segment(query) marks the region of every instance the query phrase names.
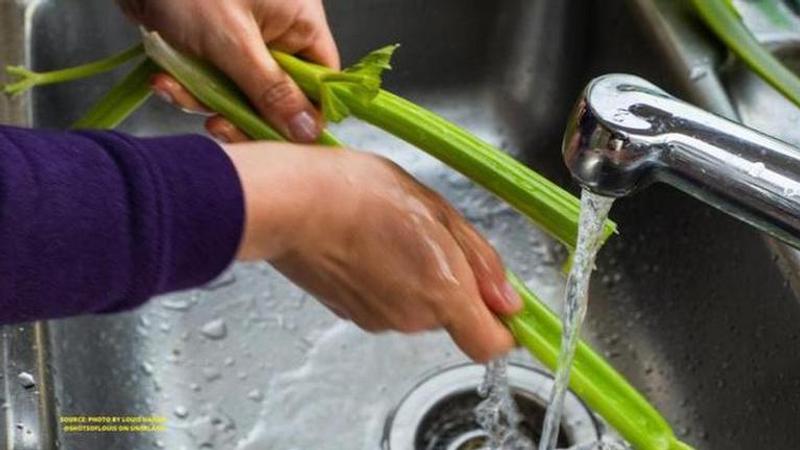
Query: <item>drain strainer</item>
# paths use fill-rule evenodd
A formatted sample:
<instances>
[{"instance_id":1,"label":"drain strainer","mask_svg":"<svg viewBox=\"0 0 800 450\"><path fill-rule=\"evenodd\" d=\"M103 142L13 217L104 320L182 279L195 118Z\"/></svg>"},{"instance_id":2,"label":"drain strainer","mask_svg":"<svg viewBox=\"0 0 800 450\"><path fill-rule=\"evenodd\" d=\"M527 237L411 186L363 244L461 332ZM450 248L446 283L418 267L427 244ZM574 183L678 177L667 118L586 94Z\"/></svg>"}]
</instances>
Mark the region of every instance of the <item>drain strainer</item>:
<instances>
[{"instance_id":1,"label":"drain strainer","mask_svg":"<svg viewBox=\"0 0 800 450\"><path fill-rule=\"evenodd\" d=\"M485 367L473 364L464 364L442 370L424 379L409 392L389 415L385 423L382 446L383 450L475 450L483 448L486 442L486 435L475 420L474 408L483 400L476 392L483 379ZM547 401L553 382L552 377L539 370L519 365L510 364L507 371L510 388L522 416L520 432L534 443L539 441ZM599 440L601 436L599 425L590 411L573 393L567 393L558 447L563 448Z\"/></svg>"}]
</instances>

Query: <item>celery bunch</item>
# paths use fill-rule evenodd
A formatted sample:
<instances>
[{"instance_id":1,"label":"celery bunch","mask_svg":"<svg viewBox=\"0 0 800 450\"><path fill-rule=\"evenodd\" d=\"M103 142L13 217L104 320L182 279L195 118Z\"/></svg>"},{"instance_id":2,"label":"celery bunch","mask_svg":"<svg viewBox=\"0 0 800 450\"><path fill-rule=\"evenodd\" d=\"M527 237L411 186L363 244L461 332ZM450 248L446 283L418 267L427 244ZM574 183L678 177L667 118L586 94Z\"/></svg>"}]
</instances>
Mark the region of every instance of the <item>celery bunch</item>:
<instances>
[{"instance_id":1,"label":"celery bunch","mask_svg":"<svg viewBox=\"0 0 800 450\"><path fill-rule=\"evenodd\" d=\"M327 119L336 122L352 115L377 126L411 143L441 160L508 202L569 248L574 248L578 224L579 200L509 156L448 121L400 97L381 89L381 73L390 67L389 62L395 46L389 46L372 53L350 68L338 73L279 52L272 52L274 57L310 98L318 101ZM112 127L146 98L146 81L141 76L157 67L170 73L203 103L229 120L254 139L283 140L282 136L260 118L233 83L218 71L204 62L182 54L171 47L157 33L145 33L144 46L149 59L138 66L131 75L113 88L85 118L75 125L99 128ZM691 448L677 440L666 421L623 377L585 343L581 342L576 353L570 387L637 449L650 450L683 450ZM561 327L559 319L515 276L509 272L512 283L523 299L526 307L519 314L503 319L519 343L550 368L554 368L560 345ZM322 145L341 146L340 142L326 130L320 139ZM616 228L609 220L604 226L604 237L608 237Z\"/></svg>"}]
</instances>

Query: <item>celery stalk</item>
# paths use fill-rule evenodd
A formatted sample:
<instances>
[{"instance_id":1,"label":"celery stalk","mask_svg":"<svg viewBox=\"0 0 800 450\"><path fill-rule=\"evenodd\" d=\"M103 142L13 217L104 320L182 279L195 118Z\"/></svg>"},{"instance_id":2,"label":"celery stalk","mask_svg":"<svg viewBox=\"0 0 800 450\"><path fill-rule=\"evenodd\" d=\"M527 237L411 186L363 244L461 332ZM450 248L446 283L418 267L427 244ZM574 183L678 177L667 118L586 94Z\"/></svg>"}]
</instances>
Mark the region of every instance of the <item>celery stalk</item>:
<instances>
[{"instance_id":1,"label":"celery stalk","mask_svg":"<svg viewBox=\"0 0 800 450\"><path fill-rule=\"evenodd\" d=\"M47 72L35 72L21 66L6 66L6 72L18 78L16 82L4 85L4 93L11 95L17 95L35 86L66 82L89 77L112 70L136 57L143 55L144 49L140 43L122 52L103 59L86 64L69 68Z\"/></svg>"},{"instance_id":2,"label":"celery stalk","mask_svg":"<svg viewBox=\"0 0 800 450\"><path fill-rule=\"evenodd\" d=\"M115 127L146 101L152 94L149 81L152 76L160 71L159 67L148 58L140 63L126 76L112 87L88 112L72 125L73 128L110 129Z\"/></svg>"},{"instance_id":3,"label":"celery stalk","mask_svg":"<svg viewBox=\"0 0 800 450\"><path fill-rule=\"evenodd\" d=\"M692 0L693 5L703 20L716 35L752 70L796 105L800 106L800 79L758 42L742 21L731 0Z\"/></svg>"},{"instance_id":4,"label":"celery stalk","mask_svg":"<svg viewBox=\"0 0 800 450\"><path fill-rule=\"evenodd\" d=\"M373 98L365 100L365 93L354 91L359 85L332 78L333 73L330 69L303 61L285 53L273 51L273 55L278 62L310 97L319 100L325 95L333 98L345 106L348 112L361 119L379 127L416 146L449 165L504 200L531 219L552 236L569 247L574 248L577 232L580 205L578 199L502 151L481 140L454 124L431 112L385 90L377 89ZM614 222L607 221L604 228L604 240L616 230Z\"/></svg>"},{"instance_id":5,"label":"celery stalk","mask_svg":"<svg viewBox=\"0 0 800 450\"><path fill-rule=\"evenodd\" d=\"M230 80L217 70L201 60L182 54L170 46L156 32L144 32L144 45L148 56L175 78L204 105L228 119L253 139L276 140L285 140L283 136L263 120L252 108L246 99ZM330 132L324 131L318 142L323 145L340 146L342 145Z\"/></svg>"}]
</instances>

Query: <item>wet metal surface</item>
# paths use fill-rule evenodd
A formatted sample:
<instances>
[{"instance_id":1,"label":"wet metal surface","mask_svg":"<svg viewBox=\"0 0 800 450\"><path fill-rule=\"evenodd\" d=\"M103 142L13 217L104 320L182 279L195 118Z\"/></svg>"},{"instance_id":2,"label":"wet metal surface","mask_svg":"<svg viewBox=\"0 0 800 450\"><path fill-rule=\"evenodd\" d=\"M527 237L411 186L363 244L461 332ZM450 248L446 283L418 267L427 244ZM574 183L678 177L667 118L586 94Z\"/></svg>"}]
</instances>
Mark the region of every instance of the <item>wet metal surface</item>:
<instances>
[{"instance_id":1,"label":"wet metal surface","mask_svg":"<svg viewBox=\"0 0 800 450\"><path fill-rule=\"evenodd\" d=\"M6 399L21 392L60 415L167 415L168 432L151 434L64 434L44 423L22 449L40 448L49 430L58 434L62 448L98 449L119 448L329 449L373 449L378 446L387 412L428 372L465 360L443 333L370 336L339 320L264 264L237 265L209 287L153 300L142 309L122 314L48 322L50 347L27 350L34 357L44 350L53 375L54 400L21 387L7 361L3 378ZM758 233L680 193L656 187L618 202L610 215L621 224L621 234L601 251L584 334L655 403L686 441L701 449L764 448L789 449L799 442L800 368L800 307ZM633 1L529 0L494 2L471 0L343 0L328 2L331 23L347 61L389 42L403 43L386 86L463 125L555 179L570 182L560 160L560 143L565 119L582 86L595 75L612 71L638 74L679 95L681 83L631 10ZM438 162L375 129L350 120L334 131L353 147L374 150L390 157L444 195L487 234L506 260L549 304L556 305L562 296L561 251L517 214ZM136 38L136 32L106 0L54 0L43 2L33 17L30 56L36 69L63 67L121 50ZM77 118L115 77L44 88L32 97L34 125L62 128ZM155 99L122 126L127 131L144 135L199 131L202 119L179 115ZM0 0L0 24L5 18L15 1ZM0 432L15 440L20 432L8 421ZM513 359L524 364L534 364L520 352Z\"/></svg>"}]
</instances>

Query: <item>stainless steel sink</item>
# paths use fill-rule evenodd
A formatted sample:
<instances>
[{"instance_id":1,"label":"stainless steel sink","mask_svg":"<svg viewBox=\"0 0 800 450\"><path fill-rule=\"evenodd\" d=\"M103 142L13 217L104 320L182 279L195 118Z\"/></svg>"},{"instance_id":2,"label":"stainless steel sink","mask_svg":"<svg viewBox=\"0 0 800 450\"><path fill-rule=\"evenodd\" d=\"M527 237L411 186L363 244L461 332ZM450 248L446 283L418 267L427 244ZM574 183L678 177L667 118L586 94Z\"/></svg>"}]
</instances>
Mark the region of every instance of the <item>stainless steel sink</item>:
<instances>
[{"instance_id":1,"label":"stainless steel sink","mask_svg":"<svg viewBox=\"0 0 800 450\"><path fill-rule=\"evenodd\" d=\"M0 419L0 442L13 449L200 448L235 449L378 449L386 417L410 388L433 372L466 361L443 333L370 336L337 319L265 264L238 265L205 288L155 299L141 309L127 313L4 327L2 347L4 415ZM600 254L585 336L662 411L683 438L700 449L797 449L800 434L800 306L773 250L759 233L679 193L656 186L639 195L618 201L612 212L622 231ZM604 0L342 0L327 2L331 22L346 62L385 43L403 43L386 86L460 123L561 183L570 183L559 150L564 121L580 89L592 77L612 70L639 74L678 94L703 102L703 92L659 39L649 39L664 18L642 1ZM513 269L521 273L534 290L557 310L563 286L561 249L519 215L438 162L375 129L349 121L333 130L351 146L383 153L444 194L486 233ZM137 38L136 30L105 0L0 1L0 63L20 63L27 57L37 70L77 64L122 49ZM106 77L40 89L30 97L0 100L0 120L44 127L66 127L115 79ZM156 433L64 433L58 417L72 415L166 415L168 431ZM200 131L200 119L180 114L153 100L124 124L123 130L142 135ZM721 57L714 45L702 45L712 71ZM18 377L23 371L32 374L37 385L25 387ZM537 364L519 351L512 358L523 366ZM707 41L691 22L686 22L699 43Z\"/></svg>"}]
</instances>

